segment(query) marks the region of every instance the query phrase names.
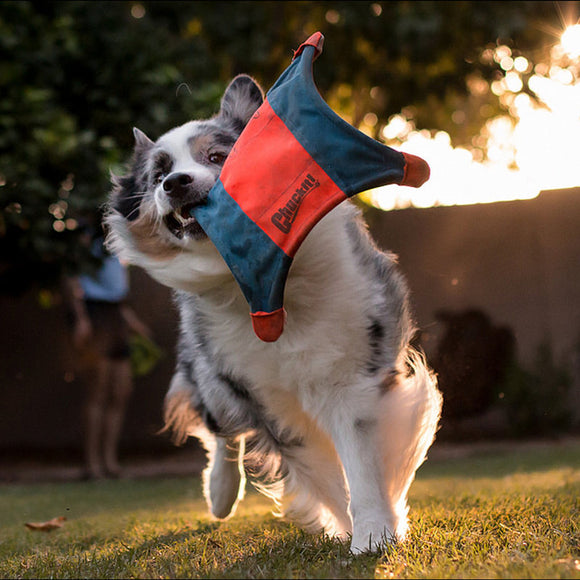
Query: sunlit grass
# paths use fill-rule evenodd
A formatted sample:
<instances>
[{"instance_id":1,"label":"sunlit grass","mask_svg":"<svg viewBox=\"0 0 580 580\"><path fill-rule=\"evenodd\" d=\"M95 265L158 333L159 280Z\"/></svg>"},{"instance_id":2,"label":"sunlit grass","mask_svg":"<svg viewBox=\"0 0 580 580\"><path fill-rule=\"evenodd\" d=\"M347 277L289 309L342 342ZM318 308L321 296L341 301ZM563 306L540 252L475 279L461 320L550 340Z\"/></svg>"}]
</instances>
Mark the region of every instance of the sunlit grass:
<instances>
[{"instance_id":1,"label":"sunlit grass","mask_svg":"<svg viewBox=\"0 0 580 580\"><path fill-rule=\"evenodd\" d=\"M411 491L410 536L406 543L391 548L382 556L351 557L345 545L322 537L313 537L270 515L270 503L251 491L233 519L220 523L209 519L202 497L199 478L186 478L33 485L5 485L0 488L0 576L9 578L374 578L580 578L580 442L567 445L499 453L481 453L472 457L427 462L421 469ZM64 527L48 534L28 531L23 524L28 521L44 521L59 515L68 516Z\"/></svg>"}]
</instances>

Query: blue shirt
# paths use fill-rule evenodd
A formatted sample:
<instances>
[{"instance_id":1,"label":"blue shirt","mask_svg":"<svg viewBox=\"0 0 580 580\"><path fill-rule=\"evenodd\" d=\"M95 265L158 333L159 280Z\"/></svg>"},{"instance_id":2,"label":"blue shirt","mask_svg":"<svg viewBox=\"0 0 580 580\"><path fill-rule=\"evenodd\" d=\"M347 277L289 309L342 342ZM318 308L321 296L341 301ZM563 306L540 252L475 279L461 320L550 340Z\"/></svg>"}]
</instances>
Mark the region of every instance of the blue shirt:
<instances>
[{"instance_id":1,"label":"blue shirt","mask_svg":"<svg viewBox=\"0 0 580 580\"><path fill-rule=\"evenodd\" d=\"M129 281L127 271L116 256L105 253L103 247L103 240L100 238L93 242L91 252L97 257L102 259L102 266L94 276L84 274L79 277L85 300L94 300L110 302L119 302L125 299L129 292Z\"/></svg>"}]
</instances>

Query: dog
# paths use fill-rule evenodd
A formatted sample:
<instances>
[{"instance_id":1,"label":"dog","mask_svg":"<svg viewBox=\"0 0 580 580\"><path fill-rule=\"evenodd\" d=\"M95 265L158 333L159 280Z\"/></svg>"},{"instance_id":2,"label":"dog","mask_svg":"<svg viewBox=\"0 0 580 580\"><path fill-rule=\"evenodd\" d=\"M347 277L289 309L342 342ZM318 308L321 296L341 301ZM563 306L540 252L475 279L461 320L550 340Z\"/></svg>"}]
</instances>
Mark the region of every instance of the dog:
<instances>
[{"instance_id":1,"label":"dog","mask_svg":"<svg viewBox=\"0 0 580 580\"><path fill-rule=\"evenodd\" d=\"M165 428L172 431L177 443L196 436L207 450L207 465L203 474L204 494L212 515L221 519L231 517L244 494L247 475L257 489L273 500L275 512L314 534L320 532L348 541L353 553L379 550L387 544L404 539L408 528L408 490L437 432L442 402L434 374L411 342L416 331L410 311L409 290L392 254L378 250L356 205L345 201L324 216L310 232L295 255L286 284L284 299L288 318L283 335L275 342L262 342L253 333L248 304L228 267L190 211L206 200L234 143L265 97L260 85L249 75L238 75L230 82L221 99L219 113L208 119L190 121L169 131L154 142L136 128L134 153L124 176L113 176L105 220L108 247L123 259L146 270L157 281L172 288L180 319L175 370L164 403Z\"/></svg>"}]
</instances>

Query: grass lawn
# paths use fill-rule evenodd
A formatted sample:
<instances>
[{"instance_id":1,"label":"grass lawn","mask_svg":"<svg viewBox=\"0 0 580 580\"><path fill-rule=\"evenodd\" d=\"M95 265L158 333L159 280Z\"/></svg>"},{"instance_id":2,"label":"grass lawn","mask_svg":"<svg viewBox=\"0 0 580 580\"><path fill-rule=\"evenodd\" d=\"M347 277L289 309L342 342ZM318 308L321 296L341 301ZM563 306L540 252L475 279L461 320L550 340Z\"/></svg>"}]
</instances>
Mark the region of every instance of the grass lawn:
<instances>
[{"instance_id":1,"label":"grass lawn","mask_svg":"<svg viewBox=\"0 0 580 580\"><path fill-rule=\"evenodd\" d=\"M411 489L410 534L407 542L391 547L382 555L351 556L346 546L326 538L308 536L293 526L271 516L268 501L250 490L237 515L227 522L215 522L207 515L198 478L151 479L0 486L0 578L545 578L580 578L580 441L569 441L550 445L486 449L468 456L427 461ZM46 533L28 530L23 523L49 520L60 515L68 517L62 528Z\"/></svg>"}]
</instances>

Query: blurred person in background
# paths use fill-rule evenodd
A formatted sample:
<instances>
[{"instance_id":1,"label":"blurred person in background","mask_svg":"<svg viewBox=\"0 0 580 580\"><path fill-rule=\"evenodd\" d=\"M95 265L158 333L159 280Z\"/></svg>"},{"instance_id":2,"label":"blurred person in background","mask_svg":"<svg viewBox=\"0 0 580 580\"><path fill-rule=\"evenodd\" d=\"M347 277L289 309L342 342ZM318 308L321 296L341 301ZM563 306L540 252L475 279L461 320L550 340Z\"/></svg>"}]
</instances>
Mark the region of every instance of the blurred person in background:
<instances>
[{"instance_id":1,"label":"blurred person in background","mask_svg":"<svg viewBox=\"0 0 580 580\"><path fill-rule=\"evenodd\" d=\"M90 245L91 253L100 265L96 271L66 278L64 290L71 324L71 336L77 370L86 389L83 411L85 479L96 479L120 476L119 444L128 402L133 388L133 378L130 337L132 332L150 338L150 330L140 320L126 302L129 292L129 278L127 269L116 256L108 253L104 245L104 235L100 217L90 219L86 229L85 241Z\"/></svg>"}]
</instances>

